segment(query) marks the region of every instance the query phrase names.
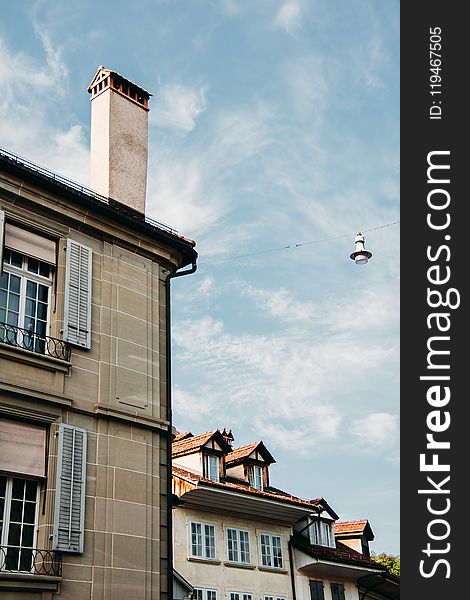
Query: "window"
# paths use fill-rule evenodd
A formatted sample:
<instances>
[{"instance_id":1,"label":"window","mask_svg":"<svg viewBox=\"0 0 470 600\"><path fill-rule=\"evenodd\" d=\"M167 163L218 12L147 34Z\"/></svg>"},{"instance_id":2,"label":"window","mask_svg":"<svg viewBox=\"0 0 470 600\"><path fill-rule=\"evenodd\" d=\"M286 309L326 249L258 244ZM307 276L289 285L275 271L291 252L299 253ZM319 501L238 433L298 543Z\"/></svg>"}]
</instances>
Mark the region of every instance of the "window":
<instances>
[{"instance_id":1,"label":"window","mask_svg":"<svg viewBox=\"0 0 470 600\"><path fill-rule=\"evenodd\" d=\"M230 592L230 600L252 600L253 597L251 593L237 592Z\"/></svg>"},{"instance_id":2,"label":"window","mask_svg":"<svg viewBox=\"0 0 470 600\"><path fill-rule=\"evenodd\" d=\"M232 528L227 528L227 539L228 561L242 563L250 563L250 559L249 536L248 531L240 530Z\"/></svg>"},{"instance_id":3,"label":"window","mask_svg":"<svg viewBox=\"0 0 470 600\"><path fill-rule=\"evenodd\" d=\"M322 581L310 580L309 583L311 600L324 600L324 587Z\"/></svg>"},{"instance_id":4,"label":"window","mask_svg":"<svg viewBox=\"0 0 470 600\"><path fill-rule=\"evenodd\" d=\"M48 332L50 290L52 281L52 267L47 263L6 248L3 254L4 258L3 269L0 286L0 340L7 343L33 351L42 353L46 352L46 336Z\"/></svg>"},{"instance_id":5,"label":"window","mask_svg":"<svg viewBox=\"0 0 470 600\"><path fill-rule=\"evenodd\" d=\"M191 556L196 557L210 559L215 559L215 526L205 523L195 522L191 522L190 526L191 532Z\"/></svg>"},{"instance_id":6,"label":"window","mask_svg":"<svg viewBox=\"0 0 470 600\"><path fill-rule=\"evenodd\" d=\"M219 459L217 456L210 454L203 454L203 476L211 480L218 482L219 480Z\"/></svg>"},{"instance_id":7,"label":"window","mask_svg":"<svg viewBox=\"0 0 470 600\"><path fill-rule=\"evenodd\" d=\"M339 583L331 583L331 586L332 600L345 600L345 596L344 585Z\"/></svg>"},{"instance_id":8,"label":"window","mask_svg":"<svg viewBox=\"0 0 470 600\"><path fill-rule=\"evenodd\" d=\"M213 589L194 588L193 596L193 600L217 600L217 591Z\"/></svg>"},{"instance_id":9,"label":"window","mask_svg":"<svg viewBox=\"0 0 470 600\"><path fill-rule=\"evenodd\" d=\"M280 536L265 534L260 534L261 554L261 560L263 566L278 568L283 568L281 540Z\"/></svg>"},{"instance_id":10,"label":"window","mask_svg":"<svg viewBox=\"0 0 470 600\"><path fill-rule=\"evenodd\" d=\"M250 468L250 486L258 490L263 490L263 478L262 467L257 465L251 465Z\"/></svg>"},{"instance_id":11,"label":"window","mask_svg":"<svg viewBox=\"0 0 470 600\"><path fill-rule=\"evenodd\" d=\"M286 598L284 597L275 596L271 595L264 595L263 598L263 600L286 600Z\"/></svg>"},{"instance_id":12,"label":"window","mask_svg":"<svg viewBox=\"0 0 470 600\"><path fill-rule=\"evenodd\" d=\"M35 547L39 486L37 481L23 478L0 475L0 544L3 548L0 568L10 571L17 571L30 572L33 567L33 551Z\"/></svg>"},{"instance_id":13,"label":"window","mask_svg":"<svg viewBox=\"0 0 470 600\"><path fill-rule=\"evenodd\" d=\"M310 536L310 543L316 545L331 547L335 547L335 540L334 536L333 523L325 521L317 520L312 520L309 528Z\"/></svg>"}]
</instances>

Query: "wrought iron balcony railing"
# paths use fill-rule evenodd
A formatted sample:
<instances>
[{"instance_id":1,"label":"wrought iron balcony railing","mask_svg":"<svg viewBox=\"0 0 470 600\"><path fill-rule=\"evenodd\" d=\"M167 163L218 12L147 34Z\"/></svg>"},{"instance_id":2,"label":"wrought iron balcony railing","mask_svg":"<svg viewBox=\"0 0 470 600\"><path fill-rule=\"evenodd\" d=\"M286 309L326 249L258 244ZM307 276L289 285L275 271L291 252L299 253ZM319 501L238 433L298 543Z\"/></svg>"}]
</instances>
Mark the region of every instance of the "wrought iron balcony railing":
<instances>
[{"instance_id":1,"label":"wrought iron balcony railing","mask_svg":"<svg viewBox=\"0 0 470 600\"><path fill-rule=\"evenodd\" d=\"M70 361L71 350L70 345L62 340L43 335L2 322L0 322L0 342L15 347L20 348L66 361Z\"/></svg>"},{"instance_id":2,"label":"wrought iron balcony railing","mask_svg":"<svg viewBox=\"0 0 470 600\"><path fill-rule=\"evenodd\" d=\"M0 572L17 573L29 573L33 575L42 575L60 577L62 574L62 559L61 555L50 550L45 550L15 546L0 546Z\"/></svg>"}]
</instances>

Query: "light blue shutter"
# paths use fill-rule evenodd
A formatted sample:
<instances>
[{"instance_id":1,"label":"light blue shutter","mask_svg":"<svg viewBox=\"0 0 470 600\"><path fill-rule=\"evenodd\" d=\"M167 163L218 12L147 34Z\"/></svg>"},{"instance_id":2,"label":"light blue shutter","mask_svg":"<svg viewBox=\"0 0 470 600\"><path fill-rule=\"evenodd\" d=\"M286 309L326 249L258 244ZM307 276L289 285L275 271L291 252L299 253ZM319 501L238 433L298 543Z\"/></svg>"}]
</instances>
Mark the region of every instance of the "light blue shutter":
<instances>
[{"instance_id":1,"label":"light blue shutter","mask_svg":"<svg viewBox=\"0 0 470 600\"><path fill-rule=\"evenodd\" d=\"M0 210L0 275L2 274L3 270L3 258L4 240L4 236L5 220L4 211Z\"/></svg>"},{"instance_id":2,"label":"light blue shutter","mask_svg":"<svg viewBox=\"0 0 470 600\"><path fill-rule=\"evenodd\" d=\"M66 252L66 267L64 313L64 340L70 343L87 349L91 348L91 295L92 273L92 249L68 238Z\"/></svg>"},{"instance_id":3,"label":"light blue shutter","mask_svg":"<svg viewBox=\"0 0 470 600\"><path fill-rule=\"evenodd\" d=\"M60 423L58 431L58 448L55 507L53 534L53 549L64 552L82 553L84 544L84 527L86 468L87 431L80 428Z\"/></svg>"}]
</instances>

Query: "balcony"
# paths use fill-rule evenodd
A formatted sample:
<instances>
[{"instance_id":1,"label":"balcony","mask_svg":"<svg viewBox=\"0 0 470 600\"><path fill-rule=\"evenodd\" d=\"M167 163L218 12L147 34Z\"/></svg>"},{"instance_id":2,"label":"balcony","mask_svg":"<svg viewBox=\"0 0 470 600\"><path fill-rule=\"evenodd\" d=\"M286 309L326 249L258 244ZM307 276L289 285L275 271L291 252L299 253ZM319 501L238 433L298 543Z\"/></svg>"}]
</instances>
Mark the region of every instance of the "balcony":
<instances>
[{"instance_id":1,"label":"balcony","mask_svg":"<svg viewBox=\"0 0 470 600\"><path fill-rule=\"evenodd\" d=\"M62 569L62 559L61 555L50 550L45 550L15 546L0 546L0 598L3 592L11 591L32 592L50 592L57 593L61 581Z\"/></svg>"},{"instance_id":2,"label":"balcony","mask_svg":"<svg viewBox=\"0 0 470 600\"><path fill-rule=\"evenodd\" d=\"M70 345L62 340L38 334L28 330L2 322L0 322L0 343L6 344L13 347L33 352L68 362L70 360L71 350Z\"/></svg>"},{"instance_id":3,"label":"balcony","mask_svg":"<svg viewBox=\"0 0 470 600\"><path fill-rule=\"evenodd\" d=\"M25 573L33 575L60 577L62 570L62 559L61 555L49 550L34 549L17 546L0 546L0 573Z\"/></svg>"}]
</instances>

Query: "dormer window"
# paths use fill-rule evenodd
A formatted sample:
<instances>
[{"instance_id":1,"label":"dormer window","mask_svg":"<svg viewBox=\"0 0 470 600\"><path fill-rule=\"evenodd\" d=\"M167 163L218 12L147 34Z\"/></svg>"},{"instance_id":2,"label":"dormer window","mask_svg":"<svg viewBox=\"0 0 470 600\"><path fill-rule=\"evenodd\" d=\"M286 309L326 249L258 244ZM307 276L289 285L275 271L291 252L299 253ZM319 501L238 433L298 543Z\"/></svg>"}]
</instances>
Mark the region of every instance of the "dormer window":
<instances>
[{"instance_id":1,"label":"dormer window","mask_svg":"<svg viewBox=\"0 0 470 600\"><path fill-rule=\"evenodd\" d=\"M334 531L334 526L332 522L316 519L318 520L312 520L309 528L310 544L336 548L335 542Z\"/></svg>"},{"instance_id":2,"label":"dormer window","mask_svg":"<svg viewBox=\"0 0 470 600\"><path fill-rule=\"evenodd\" d=\"M203 476L210 480L218 482L219 480L219 457L215 455L211 454L203 454Z\"/></svg>"},{"instance_id":3,"label":"dormer window","mask_svg":"<svg viewBox=\"0 0 470 600\"><path fill-rule=\"evenodd\" d=\"M250 486L258 490L263 491L263 470L261 466L257 465L251 465L249 472Z\"/></svg>"}]
</instances>

